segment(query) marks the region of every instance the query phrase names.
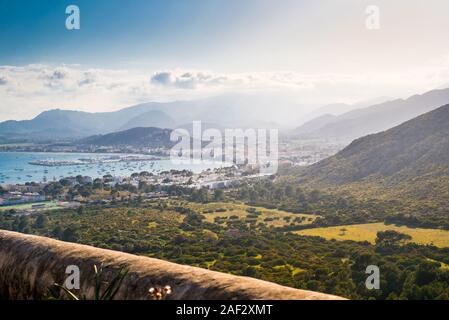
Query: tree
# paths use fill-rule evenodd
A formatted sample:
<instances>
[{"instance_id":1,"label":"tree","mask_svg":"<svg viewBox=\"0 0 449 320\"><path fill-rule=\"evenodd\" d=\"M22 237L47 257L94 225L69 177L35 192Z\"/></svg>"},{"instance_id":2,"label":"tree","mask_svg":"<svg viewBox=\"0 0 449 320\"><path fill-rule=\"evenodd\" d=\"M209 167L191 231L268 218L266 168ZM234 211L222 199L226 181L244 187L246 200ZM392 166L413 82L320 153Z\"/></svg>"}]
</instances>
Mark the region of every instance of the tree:
<instances>
[{"instance_id":1,"label":"tree","mask_svg":"<svg viewBox=\"0 0 449 320\"><path fill-rule=\"evenodd\" d=\"M52 197L56 197L62 193L63 191L63 186L58 182L51 182L45 186L43 190L46 195L51 195Z\"/></svg>"},{"instance_id":2,"label":"tree","mask_svg":"<svg viewBox=\"0 0 449 320\"><path fill-rule=\"evenodd\" d=\"M206 203L209 201L208 189L204 188L201 188L201 189L193 191L191 196L192 200L193 201L197 202Z\"/></svg>"},{"instance_id":3,"label":"tree","mask_svg":"<svg viewBox=\"0 0 449 320\"><path fill-rule=\"evenodd\" d=\"M82 215L84 212L84 207L83 206L79 206L77 209L77 211L78 215Z\"/></svg>"},{"instance_id":4,"label":"tree","mask_svg":"<svg viewBox=\"0 0 449 320\"><path fill-rule=\"evenodd\" d=\"M428 284L437 279L437 271L440 266L438 263L430 262L419 263L417 270L415 274L415 281L418 286L423 286Z\"/></svg>"},{"instance_id":5,"label":"tree","mask_svg":"<svg viewBox=\"0 0 449 320\"><path fill-rule=\"evenodd\" d=\"M148 187L148 184L144 181L139 181L138 186L138 190L141 191L146 192Z\"/></svg>"},{"instance_id":6,"label":"tree","mask_svg":"<svg viewBox=\"0 0 449 320\"><path fill-rule=\"evenodd\" d=\"M34 226L36 228L40 228L38 229L45 228L46 228L48 224L48 220L47 216L43 214L39 214L36 219Z\"/></svg>"},{"instance_id":7,"label":"tree","mask_svg":"<svg viewBox=\"0 0 449 320\"><path fill-rule=\"evenodd\" d=\"M17 228L18 231L21 232L27 233L27 232L29 229L29 220L28 216L22 215L24 216L20 216Z\"/></svg>"},{"instance_id":8,"label":"tree","mask_svg":"<svg viewBox=\"0 0 449 320\"><path fill-rule=\"evenodd\" d=\"M289 186L288 184L285 188L285 195L290 198L294 196L294 190L293 186L289 184Z\"/></svg>"},{"instance_id":9,"label":"tree","mask_svg":"<svg viewBox=\"0 0 449 320\"><path fill-rule=\"evenodd\" d=\"M93 191L91 187L86 185L81 185L83 186L79 186L78 189L79 194L84 197L90 197L88 196L92 195Z\"/></svg>"},{"instance_id":10,"label":"tree","mask_svg":"<svg viewBox=\"0 0 449 320\"><path fill-rule=\"evenodd\" d=\"M78 191L76 189L72 188L71 187L67 193L67 197L69 200L73 200L78 194Z\"/></svg>"},{"instance_id":11,"label":"tree","mask_svg":"<svg viewBox=\"0 0 449 320\"><path fill-rule=\"evenodd\" d=\"M309 198L312 203L316 203L317 202L321 199L321 195L320 191L316 190L314 190L310 192L309 197Z\"/></svg>"},{"instance_id":12,"label":"tree","mask_svg":"<svg viewBox=\"0 0 449 320\"><path fill-rule=\"evenodd\" d=\"M84 179L82 175L77 175L76 178L75 178L78 184L83 184Z\"/></svg>"},{"instance_id":13,"label":"tree","mask_svg":"<svg viewBox=\"0 0 449 320\"><path fill-rule=\"evenodd\" d=\"M68 179L64 178L60 180L59 181L59 182L62 186L67 187L69 187L71 185L71 181Z\"/></svg>"},{"instance_id":14,"label":"tree","mask_svg":"<svg viewBox=\"0 0 449 320\"><path fill-rule=\"evenodd\" d=\"M96 178L93 182L93 189L103 189L104 187L102 179L97 178L97 180Z\"/></svg>"},{"instance_id":15,"label":"tree","mask_svg":"<svg viewBox=\"0 0 449 320\"><path fill-rule=\"evenodd\" d=\"M74 226L68 226L63 232L61 236L61 238L63 241L72 242L77 242L78 240L78 231L76 227Z\"/></svg>"},{"instance_id":16,"label":"tree","mask_svg":"<svg viewBox=\"0 0 449 320\"><path fill-rule=\"evenodd\" d=\"M54 238L61 239L63 234L63 230L62 230L61 226L57 225L52 231L52 233L51 233Z\"/></svg>"},{"instance_id":17,"label":"tree","mask_svg":"<svg viewBox=\"0 0 449 320\"><path fill-rule=\"evenodd\" d=\"M375 241L377 249L380 252L387 253L395 250L401 245L412 239L410 235L405 234L391 230L387 230L385 231L381 231L377 233L377 237Z\"/></svg>"},{"instance_id":18,"label":"tree","mask_svg":"<svg viewBox=\"0 0 449 320\"><path fill-rule=\"evenodd\" d=\"M347 200L344 198L338 198L336 205L338 209L346 209L348 206Z\"/></svg>"},{"instance_id":19,"label":"tree","mask_svg":"<svg viewBox=\"0 0 449 320\"><path fill-rule=\"evenodd\" d=\"M299 188L297 188L296 193L296 197L299 203L305 203L306 201L306 197L303 191Z\"/></svg>"},{"instance_id":20,"label":"tree","mask_svg":"<svg viewBox=\"0 0 449 320\"><path fill-rule=\"evenodd\" d=\"M220 201L224 200L224 194L223 190L219 189L215 189L214 192L214 200L216 201Z\"/></svg>"}]
</instances>

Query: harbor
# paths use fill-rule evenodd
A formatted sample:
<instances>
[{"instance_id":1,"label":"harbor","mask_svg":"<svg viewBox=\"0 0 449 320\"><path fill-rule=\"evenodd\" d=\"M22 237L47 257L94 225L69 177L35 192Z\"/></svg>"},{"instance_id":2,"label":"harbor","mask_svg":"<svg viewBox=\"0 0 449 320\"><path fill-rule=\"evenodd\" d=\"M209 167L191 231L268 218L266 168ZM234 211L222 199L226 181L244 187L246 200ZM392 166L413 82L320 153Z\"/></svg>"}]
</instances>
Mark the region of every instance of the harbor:
<instances>
[{"instance_id":1,"label":"harbor","mask_svg":"<svg viewBox=\"0 0 449 320\"><path fill-rule=\"evenodd\" d=\"M94 178L100 178L106 175L117 176L129 176L136 172L146 171L154 174L171 169L182 170L186 169L195 172L199 172L217 166L204 164L175 164L168 160L147 155L123 154L55 153L33 152L0 152L0 185L15 184L21 184L34 182L39 183L44 182L57 181L65 177L82 175Z\"/></svg>"},{"instance_id":2,"label":"harbor","mask_svg":"<svg viewBox=\"0 0 449 320\"><path fill-rule=\"evenodd\" d=\"M97 164L103 164L119 162L129 162L150 161L163 160L160 158L152 156L138 155L116 155L114 156L98 157L86 158L82 158L74 160L66 160L48 159L38 160L27 162L31 165L51 167L70 166L88 165Z\"/></svg>"}]
</instances>

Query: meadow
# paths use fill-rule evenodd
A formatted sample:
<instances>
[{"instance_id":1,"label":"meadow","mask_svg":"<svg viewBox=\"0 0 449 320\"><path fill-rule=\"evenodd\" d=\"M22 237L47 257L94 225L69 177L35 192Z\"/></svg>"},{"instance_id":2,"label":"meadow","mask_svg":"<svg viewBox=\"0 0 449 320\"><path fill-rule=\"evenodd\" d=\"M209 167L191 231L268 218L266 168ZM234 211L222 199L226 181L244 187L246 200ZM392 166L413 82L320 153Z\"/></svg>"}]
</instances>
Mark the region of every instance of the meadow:
<instances>
[{"instance_id":1,"label":"meadow","mask_svg":"<svg viewBox=\"0 0 449 320\"><path fill-rule=\"evenodd\" d=\"M263 224L268 227L280 228L291 225L308 225L314 222L319 216L317 215L293 213L281 210L250 206L239 202L220 202L198 203L183 201L185 202L168 202L174 205L178 205L202 214L206 222L223 224L225 227L229 221L236 221L252 223L259 225Z\"/></svg>"},{"instance_id":2,"label":"meadow","mask_svg":"<svg viewBox=\"0 0 449 320\"><path fill-rule=\"evenodd\" d=\"M383 223L371 223L367 224L348 225L332 227L316 228L293 232L299 235L308 236L317 236L329 240L333 239L341 241L350 240L360 242L367 241L373 244L375 243L377 232L391 230L399 232L411 236L411 242L423 245L433 245L440 248L449 247L449 231L436 229L410 228L405 226L387 225Z\"/></svg>"},{"instance_id":3,"label":"meadow","mask_svg":"<svg viewBox=\"0 0 449 320\"><path fill-rule=\"evenodd\" d=\"M330 241L317 237L302 236L276 228L254 227L254 222L248 223L244 217L255 210L265 211L260 207L245 206L239 203L196 203L171 199L166 201L138 202L125 202L104 206L92 206L79 209L64 209L19 216L8 212L0 215L0 229L40 235L102 248L126 252L237 275L252 277L296 288L329 293L355 299L449 299L449 270L449 248L407 245L394 247L387 253L380 252L376 245L350 241ZM366 264L378 265L385 279L392 279L394 285L378 290L367 291L364 285L366 278ZM242 218L229 220L224 223L209 223L205 217L213 213L228 214L224 207L235 214L240 211ZM419 282L410 281L410 279L425 279ZM271 214L283 212L267 210ZM202 210L192 210L193 206Z\"/></svg>"}]
</instances>

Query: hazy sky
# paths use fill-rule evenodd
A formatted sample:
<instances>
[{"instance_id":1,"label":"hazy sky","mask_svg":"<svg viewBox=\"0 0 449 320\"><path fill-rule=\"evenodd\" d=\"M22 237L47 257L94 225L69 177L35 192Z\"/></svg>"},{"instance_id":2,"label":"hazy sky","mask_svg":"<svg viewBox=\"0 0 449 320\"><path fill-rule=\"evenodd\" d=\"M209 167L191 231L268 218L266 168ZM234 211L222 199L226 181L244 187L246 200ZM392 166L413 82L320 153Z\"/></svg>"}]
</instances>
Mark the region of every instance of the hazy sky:
<instances>
[{"instance_id":1,"label":"hazy sky","mask_svg":"<svg viewBox=\"0 0 449 320\"><path fill-rule=\"evenodd\" d=\"M402 97L449 85L449 0L341 0L157 0L73 0L69 1L47 0L0 0L0 120L30 118L43 110L56 107L93 111L112 110L139 102L191 99L225 93L244 92L271 92L295 97L299 104L316 105L335 102L351 102L383 96ZM69 31L65 27L65 7L76 4L81 10L81 29ZM380 11L380 30L369 30L366 26L368 5L376 5Z\"/></svg>"}]
</instances>

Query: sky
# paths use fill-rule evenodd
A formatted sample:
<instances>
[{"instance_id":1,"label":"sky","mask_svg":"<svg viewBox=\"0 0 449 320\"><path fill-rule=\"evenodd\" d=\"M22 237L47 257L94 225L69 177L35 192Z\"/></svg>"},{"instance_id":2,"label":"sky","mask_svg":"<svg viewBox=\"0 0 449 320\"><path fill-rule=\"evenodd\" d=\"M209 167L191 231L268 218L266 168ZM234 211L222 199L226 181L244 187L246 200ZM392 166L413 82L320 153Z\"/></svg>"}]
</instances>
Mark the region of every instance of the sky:
<instances>
[{"instance_id":1,"label":"sky","mask_svg":"<svg viewBox=\"0 0 449 320\"><path fill-rule=\"evenodd\" d=\"M42 111L53 108L72 109L94 112L114 110L141 102L189 100L218 95L244 92L254 94L270 92L295 98L299 106L308 105L318 106L329 103L352 103L384 96L403 97L437 88L449 87L449 44L447 40L449 4L448 0L344 0L127 0L0 0L0 121L10 119L30 119ZM80 10L80 30L67 30L65 25L68 5L77 5ZM374 5L379 9L378 29L367 28L367 19L374 17L368 7Z\"/></svg>"}]
</instances>

